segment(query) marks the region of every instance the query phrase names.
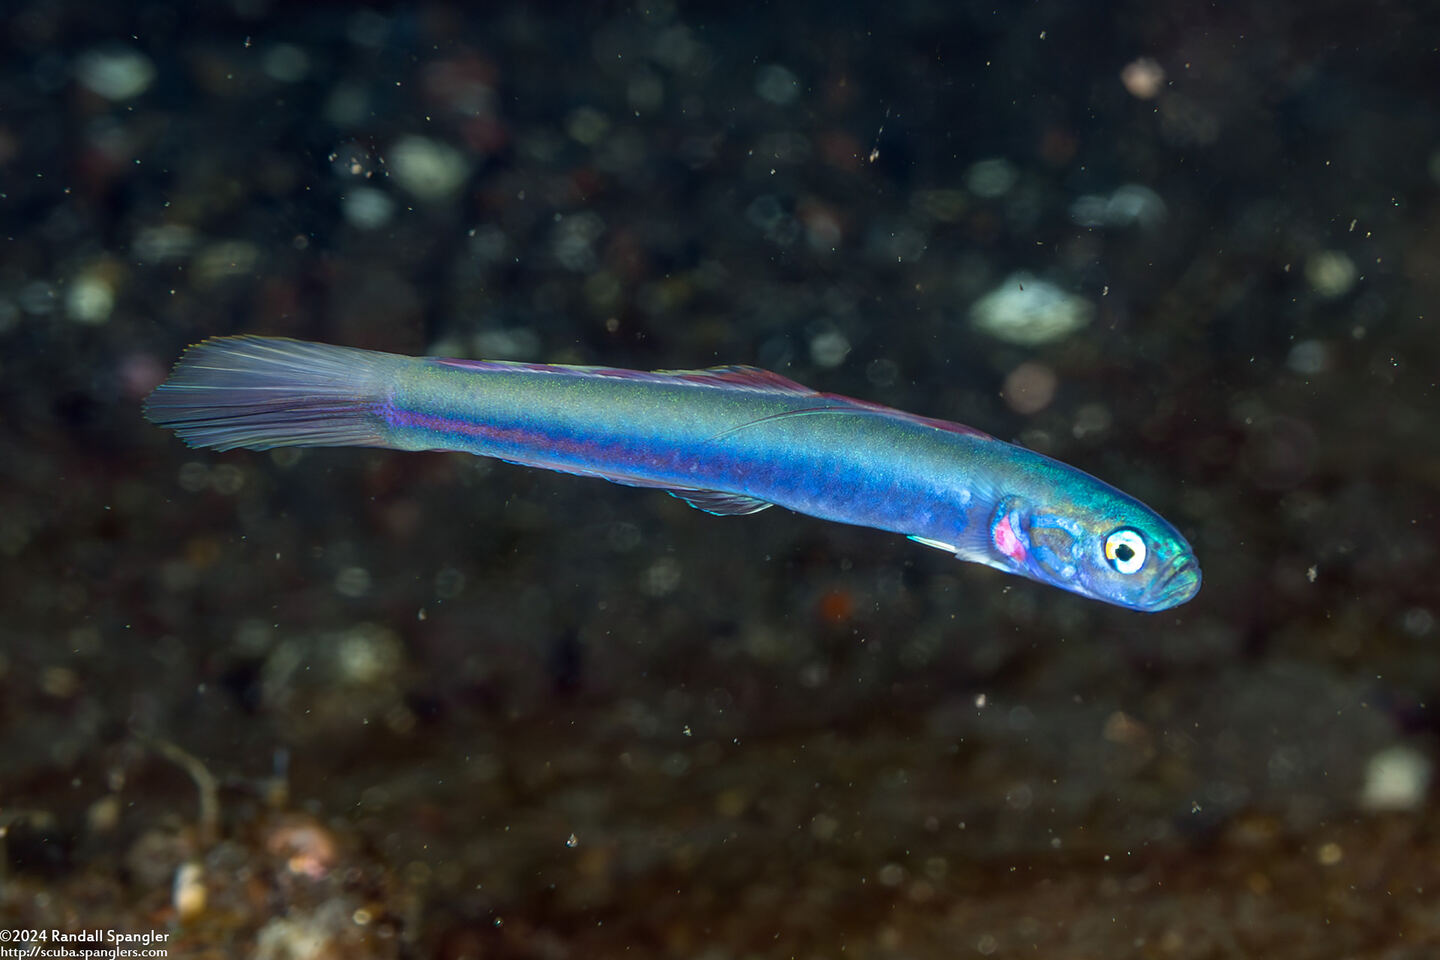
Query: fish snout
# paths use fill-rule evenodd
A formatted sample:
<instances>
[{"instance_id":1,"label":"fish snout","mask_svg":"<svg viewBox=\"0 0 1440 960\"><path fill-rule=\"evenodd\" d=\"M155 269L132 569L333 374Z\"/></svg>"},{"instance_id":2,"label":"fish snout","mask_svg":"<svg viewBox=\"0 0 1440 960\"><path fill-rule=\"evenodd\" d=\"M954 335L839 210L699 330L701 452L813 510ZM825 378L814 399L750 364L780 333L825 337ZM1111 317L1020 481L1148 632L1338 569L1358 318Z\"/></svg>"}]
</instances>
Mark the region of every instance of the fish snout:
<instances>
[{"instance_id":1,"label":"fish snout","mask_svg":"<svg viewBox=\"0 0 1440 960\"><path fill-rule=\"evenodd\" d=\"M1192 599L1200 589L1202 578L1198 562L1193 555L1186 553L1172 560L1168 570L1158 575L1146 592L1144 605L1148 610L1157 611L1175 607Z\"/></svg>"}]
</instances>

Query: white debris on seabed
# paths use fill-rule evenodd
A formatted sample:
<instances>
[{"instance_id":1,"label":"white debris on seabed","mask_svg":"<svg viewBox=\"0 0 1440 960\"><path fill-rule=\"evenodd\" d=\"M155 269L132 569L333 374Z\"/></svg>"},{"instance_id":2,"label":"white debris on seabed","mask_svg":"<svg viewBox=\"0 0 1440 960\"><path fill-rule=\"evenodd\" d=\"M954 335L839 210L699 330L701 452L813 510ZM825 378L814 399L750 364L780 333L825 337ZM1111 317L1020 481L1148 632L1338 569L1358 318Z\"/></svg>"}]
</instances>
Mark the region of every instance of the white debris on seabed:
<instances>
[{"instance_id":1,"label":"white debris on seabed","mask_svg":"<svg viewBox=\"0 0 1440 960\"><path fill-rule=\"evenodd\" d=\"M1018 179L1018 171L1013 163L1004 158L988 158L976 162L969 168L965 176L966 185L972 193L985 198L994 198L1004 195L1014 186Z\"/></svg>"},{"instance_id":2,"label":"white debris on seabed","mask_svg":"<svg viewBox=\"0 0 1440 960\"><path fill-rule=\"evenodd\" d=\"M1313 376L1326 372L1331 366L1331 351L1327 344L1318 340L1308 339L1296 343L1288 353L1286 364L1291 371L1306 376Z\"/></svg>"},{"instance_id":3,"label":"white debris on seabed","mask_svg":"<svg viewBox=\"0 0 1440 960\"><path fill-rule=\"evenodd\" d=\"M1154 99L1162 91L1165 80L1165 72L1158 62L1149 57L1140 57L1126 65L1121 72L1120 79L1126 90L1135 98L1145 100Z\"/></svg>"},{"instance_id":4,"label":"white debris on seabed","mask_svg":"<svg viewBox=\"0 0 1440 960\"><path fill-rule=\"evenodd\" d=\"M85 52L76 61L76 76L81 85L102 97L115 102L133 99L147 90L155 79L156 71L152 61L140 51L127 47L112 47Z\"/></svg>"},{"instance_id":5,"label":"white debris on seabed","mask_svg":"<svg viewBox=\"0 0 1440 960\"><path fill-rule=\"evenodd\" d=\"M554 257L562 266L574 272L589 274L597 268L598 262L593 245L605 233L605 222L596 212L587 210L557 218L551 237L551 246Z\"/></svg>"},{"instance_id":6,"label":"white debris on seabed","mask_svg":"<svg viewBox=\"0 0 1440 960\"><path fill-rule=\"evenodd\" d=\"M178 918L183 922L191 922L205 911L208 897L203 868L199 862L191 860L181 864L176 871L172 884L172 905Z\"/></svg>"},{"instance_id":7,"label":"white debris on seabed","mask_svg":"<svg viewBox=\"0 0 1440 960\"><path fill-rule=\"evenodd\" d=\"M1357 279L1357 270L1352 260L1343 252L1331 250L1317 252L1306 259L1305 275L1314 290L1326 299L1336 299L1349 291Z\"/></svg>"},{"instance_id":8,"label":"white debris on seabed","mask_svg":"<svg viewBox=\"0 0 1440 960\"><path fill-rule=\"evenodd\" d=\"M309 73L310 63L308 54L300 47L287 43L281 43L267 49L262 58L262 68L267 76L282 83L298 83Z\"/></svg>"},{"instance_id":9,"label":"white debris on seabed","mask_svg":"<svg viewBox=\"0 0 1440 960\"><path fill-rule=\"evenodd\" d=\"M285 916L272 918L256 933L254 950L250 955L256 960L327 960L331 958L359 954L368 942L364 926L357 922L358 903L338 897L327 901L311 912L293 907Z\"/></svg>"},{"instance_id":10,"label":"white debris on seabed","mask_svg":"<svg viewBox=\"0 0 1440 960\"><path fill-rule=\"evenodd\" d=\"M371 584L371 578L369 573L365 568L357 566L352 566L341 569L336 575L334 585L336 592L343 596L350 598L356 598L363 597L369 591Z\"/></svg>"},{"instance_id":11,"label":"white debris on seabed","mask_svg":"<svg viewBox=\"0 0 1440 960\"><path fill-rule=\"evenodd\" d=\"M824 368L831 368L839 366L850 352L851 346L847 338L838 330L830 329L817 334L810 340L810 352L812 361L818 366Z\"/></svg>"},{"instance_id":12,"label":"white debris on seabed","mask_svg":"<svg viewBox=\"0 0 1440 960\"><path fill-rule=\"evenodd\" d=\"M360 186L351 189L341 201L342 214L348 222L359 229L368 230L376 229L386 224L392 216L395 206L394 201L383 191L372 187Z\"/></svg>"},{"instance_id":13,"label":"white debris on seabed","mask_svg":"<svg viewBox=\"0 0 1440 960\"><path fill-rule=\"evenodd\" d=\"M1367 765L1361 797L1361 805L1371 811L1407 811L1419 809L1425 801L1433 771L1432 762L1425 754L1409 746L1397 745L1382 750L1371 756Z\"/></svg>"},{"instance_id":14,"label":"white debris on seabed","mask_svg":"<svg viewBox=\"0 0 1440 960\"><path fill-rule=\"evenodd\" d=\"M260 257L259 247L245 240L220 240L212 243L197 253L193 260L192 271L198 285L205 287L232 277L247 277L253 274Z\"/></svg>"},{"instance_id":15,"label":"white debris on seabed","mask_svg":"<svg viewBox=\"0 0 1440 960\"><path fill-rule=\"evenodd\" d=\"M1108 196L1089 194L1078 197L1070 206L1070 215L1073 222L1086 227L1124 227L1134 225L1153 228L1164 221L1167 211L1164 201L1156 192L1142 185L1129 184L1121 186Z\"/></svg>"},{"instance_id":16,"label":"white debris on seabed","mask_svg":"<svg viewBox=\"0 0 1440 960\"><path fill-rule=\"evenodd\" d=\"M470 174L470 163L458 149L443 143L420 136L406 136L396 140L384 157L389 174L403 189L424 201L442 200L454 196L460 189Z\"/></svg>"},{"instance_id":17,"label":"white debris on seabed","mask_svg":"<svg viewBox=\"0 0 1440 960\"><path fill-rule=\"evenodd\" d=\"M587 146L594 146L601 142L611 127L610 120L604 113L590 106L581 106L572 111L565 121L566 131L572 139Z\"/></svg>"},{"instance_id":18,"label":"white debris on seabed","mask_svg":"<svg viewBox=\"0 0 1440 960\"><path fill-rule=\"evenodd\" d=\"M755 91L758 96L771 103L782 106L792 103L799 95L799 81L795 74L783 66L776 64L770 64L760 68L756 76Z\"/></svg>"},{"instance_id":19,"label":"white debris on seabed","mask_svg":"<svg viewBox=\"0 0 1440 960\"><path fill-rule=\"evenodd\" d=\"M113 285L105 270L97 267L85 271L71 281L65 291L65 312L70 320L87 325L102 325L109 319L115 303L115 293Z\"/></svg>"},{"instance_id":20,"label":"white debris on seabed","mask_svg":"<svg viewBox=\"0 0 1440 960\"><path fill-rule=\"evenodd\" d=\"M192 251L198 242L195 230L185 224L163 223L138 228L131 246L131 251L137 261L146 265L181 260Z\"/></svg>"},{"instance_id":21,"label":"white debris on seabed","mask_svg":"<svg viewBox=\"0 0 1440 960\"><path fill-rule=\"evenodd\" d=\"M538 360L541 356L544 344L538 332L530 328L510 328L478 331L471 339L473 346L473 356L498 360Z\"/></svg>"},{"instance_id":22,"label":"white debris on seabed","mask_svg":"<svg viewBox=\"0 0 1440 960\"><path fill-rule=\"evenodd\" d=\"M972 305L970 313L972 322L977 329L1005 342L1025 346L1035 346L1059 340L1084 327L1092 318L1096 308L1089 301L1025 272L1018 272L1010 275L996 288L982 297Z\"/></svg>"},{"instance_id":23,"label":"white debris on seabed","mask_svg":"<svg viewBox=\"0 0 1440 960\"><path fill-rule=\"evenodd\" d=\"M404 661L404 650L399 637L389 629L367 622L355 625L344 632L333 637L337 671L341 679L348 684L366 686L379 683L393 676Z\"/></svg>"}]
</instances>

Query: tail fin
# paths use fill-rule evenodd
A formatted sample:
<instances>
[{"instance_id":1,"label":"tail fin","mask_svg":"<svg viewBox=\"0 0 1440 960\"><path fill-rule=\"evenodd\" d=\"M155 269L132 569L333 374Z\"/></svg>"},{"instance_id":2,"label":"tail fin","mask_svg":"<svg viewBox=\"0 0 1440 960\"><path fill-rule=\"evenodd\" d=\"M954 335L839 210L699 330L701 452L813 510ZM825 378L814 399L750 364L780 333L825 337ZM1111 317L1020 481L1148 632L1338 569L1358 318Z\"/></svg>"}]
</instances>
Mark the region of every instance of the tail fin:
<instances>
[{"instance_id":1,"label":"tail fin","mask_svg":"<svg viewBox=\"0 0 1440 960\"><path fill-rule=\"evenodd\" d=\"M187 349L166 381L157 387L144 402L144 414L152 423L173 429L188 445L225 450L240 448L262 450L283 446L388 446L390 432L381 412L400 357L372 351L278 338L242 336L208 339Z\"/></svg>"}]
</instances>

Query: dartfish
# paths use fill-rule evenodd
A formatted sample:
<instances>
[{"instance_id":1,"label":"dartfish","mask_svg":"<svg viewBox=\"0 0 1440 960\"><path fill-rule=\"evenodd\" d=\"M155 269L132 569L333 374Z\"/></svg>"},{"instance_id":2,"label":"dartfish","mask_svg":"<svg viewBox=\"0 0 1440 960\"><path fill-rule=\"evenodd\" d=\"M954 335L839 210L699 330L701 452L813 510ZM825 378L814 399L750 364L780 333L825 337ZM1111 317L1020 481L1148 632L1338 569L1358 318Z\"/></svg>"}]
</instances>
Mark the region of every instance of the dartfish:
<instances>
[{"instance_id":1,"label":"dartfish","mask_svg":"<svg viewBox=\"0 0 1440 960\"><path fill-rule=\"evenodd\" d=\"M620 369L405 356L288 339L244 336L209 339L189 348L144 404L148 420L173 430L191 446L217 449L338 446L457 451L634 486L661 489L712 515L744 515L776 505L824 519L892 531L956 556L1133 610L1157 612L1186 602L1198 592L1202 576L1191 547L1177 529L1138 500L1077 469L969 427L814 390L774 373L748 366L649 372Z\"/></svg>"}]
</instances>

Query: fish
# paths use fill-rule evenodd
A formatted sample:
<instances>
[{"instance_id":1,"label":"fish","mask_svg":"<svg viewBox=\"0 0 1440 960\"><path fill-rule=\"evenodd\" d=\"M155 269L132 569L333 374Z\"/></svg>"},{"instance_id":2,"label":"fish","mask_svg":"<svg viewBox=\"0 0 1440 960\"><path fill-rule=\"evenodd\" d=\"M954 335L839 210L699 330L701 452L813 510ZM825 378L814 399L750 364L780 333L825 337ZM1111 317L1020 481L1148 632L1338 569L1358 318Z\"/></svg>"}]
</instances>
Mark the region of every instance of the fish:
<instances>
[{"instance_id":1,"label":"fish","mask_svg":"<svg viewBox=\"0 0 1440 960\"><path fill-rule=\"evenodd\" d=\"M368 447L407 451L459 451L527 466L664 491L700 510L719 516L749 515L777 506L822 519L890 531L967 560L1134 611L1167 611L1193 598L1201 587L1201 568L1189 543L1173 525L1138 500L1074 467L967 426L807 387L777 373L746 365L660 371L410 356L284 338L244 335L207 339L184 350L170 376L144 400L143 415L196 448Z\"/></svg>"}]
</instances>

